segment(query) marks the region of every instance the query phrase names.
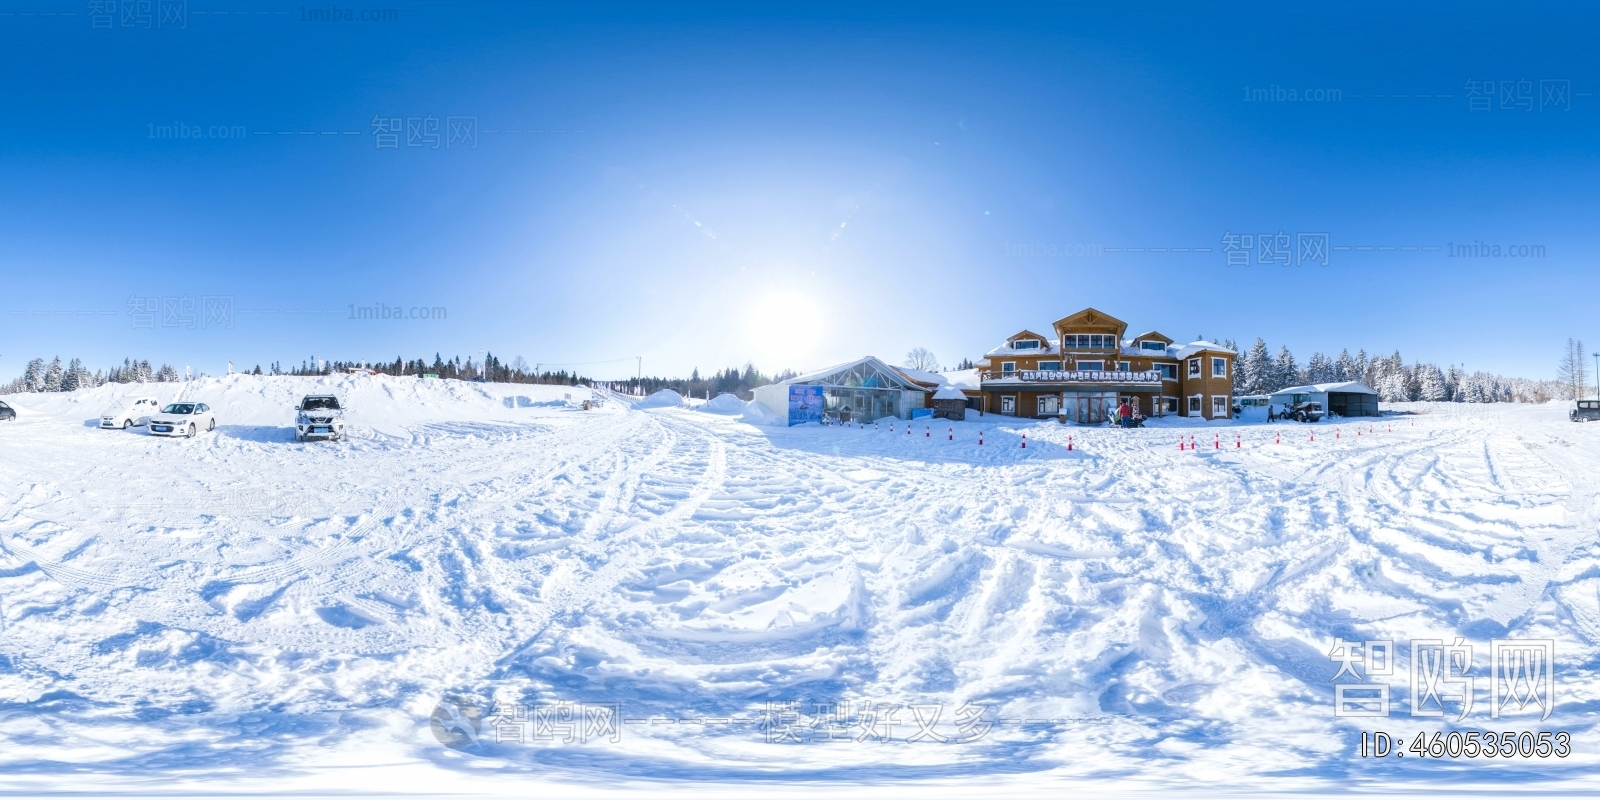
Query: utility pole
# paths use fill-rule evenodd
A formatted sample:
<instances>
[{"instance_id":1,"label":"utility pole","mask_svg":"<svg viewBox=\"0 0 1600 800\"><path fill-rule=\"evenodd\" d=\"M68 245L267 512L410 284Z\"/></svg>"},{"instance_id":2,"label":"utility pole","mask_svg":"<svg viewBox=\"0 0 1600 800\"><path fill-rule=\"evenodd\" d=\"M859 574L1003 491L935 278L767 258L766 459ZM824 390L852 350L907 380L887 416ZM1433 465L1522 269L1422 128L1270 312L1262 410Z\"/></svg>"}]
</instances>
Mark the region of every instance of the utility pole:
<instances>
[{"instance_id":1,"label":"utility pole","mask_svg":"<svg viewBox=\"0 0 1600 800\"><path fill-rule=\"evenodd\" d=\"M1595 376L1596 380L1597 392L1596 390L1597 399L1600 399L1600 351L1597 351L1592 354L1596 360L1596 371Z\"/></svg>"}]
</instances>

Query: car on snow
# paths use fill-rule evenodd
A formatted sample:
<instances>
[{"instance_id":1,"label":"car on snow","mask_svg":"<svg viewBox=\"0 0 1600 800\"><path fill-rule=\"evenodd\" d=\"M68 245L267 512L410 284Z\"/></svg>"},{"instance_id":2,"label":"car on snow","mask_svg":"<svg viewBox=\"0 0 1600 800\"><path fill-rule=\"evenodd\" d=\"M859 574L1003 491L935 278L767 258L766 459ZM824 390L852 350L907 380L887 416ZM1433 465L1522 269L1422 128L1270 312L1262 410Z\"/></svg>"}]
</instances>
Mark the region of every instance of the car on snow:
<instances>
[{"instance_id":1,"label":"car on snow","mask_svg":"<svg viewBox=\"0 0 1600 800\"><path fill-rule=\"evenodd\" d=\"M1600 420L1600 400L1581 400L1576 402L1576 407L1569 412L1569 420L1577 422L1584 422Z\"/></svg>"},{"instance_id":2,"label":"car on snow","mask_svg":"<svg viewBox=\"0 0 1600 800\"><path fill-rule=\"evenodd\" d=\"M176 402L167 405L151 418L149 424L149 431L152 435L193 437L199 430L212 431L216 425L214 413L206 404L198 402Z\"/></svg>"},{"instance_id":3,"label":"car on snow","mask_svg":"<svg viewBox=\"0 0 1600 800\"><path fill-rule=\"evenodd\" d=\"M16 417L16 414L14 410L4 402L0 402L0 421L15 421Z\"/></svg>"},{"instance_id":4,"label":"car on snow","mask_svg":"<svg viewBox=\"0 0 1600 800\"><path fill-rule=\"evenodd\" d=\"M159 402L154 397L138 397L112 408L105 412L100 419L99 427L103 429L121 429L147 425L151 416L159 412Z\"/></svg>"},{"instance_id":5,"label":"car on snow","mask_svg":"<svg viewBox=\"0 0 1600 800\"><path fill-rule=\"evenodd\" d=\"M332 395L306 395L296 408L296 431L297 439L302 442L314 438L343 439L345 430L344 412L337 398Z\"/></svg>"}]
</instances>

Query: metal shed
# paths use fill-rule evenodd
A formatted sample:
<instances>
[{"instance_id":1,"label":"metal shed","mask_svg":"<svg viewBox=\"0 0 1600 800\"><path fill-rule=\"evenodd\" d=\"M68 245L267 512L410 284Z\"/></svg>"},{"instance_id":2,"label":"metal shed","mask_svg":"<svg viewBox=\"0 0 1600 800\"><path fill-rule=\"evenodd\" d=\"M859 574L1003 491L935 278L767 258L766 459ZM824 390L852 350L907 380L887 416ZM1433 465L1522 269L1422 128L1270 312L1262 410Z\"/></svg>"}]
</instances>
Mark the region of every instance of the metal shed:
<instances>
[{"instance_id":1,"label":"metal shed","mask_svg":"<svg viewBox=\"0 0 1600 800\"><path fill-rule=\"evenodd\" d=\"M1379 416L1378 392L1358 381L1325 383L1291 387L1279 390L1271 395L1270 402L1280 414L1285 408L1303 402L1319 402L1325 414L1342 417Z\"/></svg>"}]
</instances>

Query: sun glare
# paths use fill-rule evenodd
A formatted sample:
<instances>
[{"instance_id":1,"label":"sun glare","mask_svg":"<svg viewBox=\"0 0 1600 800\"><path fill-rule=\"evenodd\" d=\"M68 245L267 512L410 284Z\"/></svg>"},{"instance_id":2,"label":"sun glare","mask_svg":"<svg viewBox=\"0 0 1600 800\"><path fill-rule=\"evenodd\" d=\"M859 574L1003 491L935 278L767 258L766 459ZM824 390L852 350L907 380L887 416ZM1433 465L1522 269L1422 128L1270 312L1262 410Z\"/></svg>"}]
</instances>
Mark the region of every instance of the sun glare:
<instances>
[{"instance_id":1,"label":"sun glare","mask_svg":"<svg viewBox=\"0 0 1600 800\"><path fill-rule=\"evenodd\" d=\"M788 367L803 368L808 359L818 352L822 342L829 332L822 308L809 294L796 290L783 290L764 295L751 305L751 311L746 324L747 339L754 349L753 359L765 369L777 370Z\"/></svg>"}]
</instances>

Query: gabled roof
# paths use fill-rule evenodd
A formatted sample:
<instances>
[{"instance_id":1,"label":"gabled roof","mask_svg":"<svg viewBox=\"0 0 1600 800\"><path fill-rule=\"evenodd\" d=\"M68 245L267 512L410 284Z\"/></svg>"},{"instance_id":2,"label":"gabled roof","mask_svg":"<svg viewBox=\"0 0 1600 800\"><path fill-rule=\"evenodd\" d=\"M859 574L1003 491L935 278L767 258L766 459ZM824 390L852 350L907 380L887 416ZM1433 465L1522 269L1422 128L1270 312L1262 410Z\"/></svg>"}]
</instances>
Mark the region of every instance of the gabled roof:
<instances>
[{"instance_id":1,"label":"gabled roof","mask_svg":"<svg viewBox=\"0 0 1600 800\"><path fill-rule=\"evenodd\" d=\"M1345 393L1356 393L1378 395L1377 391L1358 381L1346 381L1315 384L1284 388L1272 393L1273 396L1284 394L1305 393L1305 394L1334 392Z\"/></svg>"},{"instance_id":2,"label":"gabled roof","mask_svg":"<svg viewBox=\"0 0 1600 800\"><path fill-rule=\"evenodd\" d=\"M1114 327L1119 337L1126 329L1127 323L1093 308L1086 308L1080 311L1057 320L1053 325L1053 329L1059 333L1064 327L1083 326L1107 326Z\"/></svg>"},{"instance_id":3,"label":"gabled roof","mask_svg":"<svg viewBox=\"0 0 1600 800\"><path fill-rule=\"evenodd\" d=\"M890 365L874 356L866 356L855 361L839 364L782 381L781 385L802 384L814 384L899 389L917 391L925 391L944 382L943 378L935 373L928 373ZM921 378L927 378L926 386Z\"/></svg>"},{"instance_id":4,"label":"gabled roof","mask_svg":"<svg viewBox=\"0 0 1600 800\"><path fill-rule=\"evenodd\" d=\"M1134 336L1130 337L1133 341L1144 340L1161 341L1167 344L1172 344L1175 340L1155 330L1151 330Z\"/></svg>"},{"instance_id":5,"label":"gabled roof","mask_svg":"<svg viewBox=\"0 0 1600 800\"><path fill-rule=\"evenodd\" d=\"M1006 339L1004 343L985 354L985 357L998 356L1033 355L1047 354L1052 355L1058 353L1058 346L1051 338L1026 329ZM1040 347L1036 349L1020 350L1013 347L1013 343L1020 339L1037 339L1040 343Z\"/></svg>"}]
</instances>

